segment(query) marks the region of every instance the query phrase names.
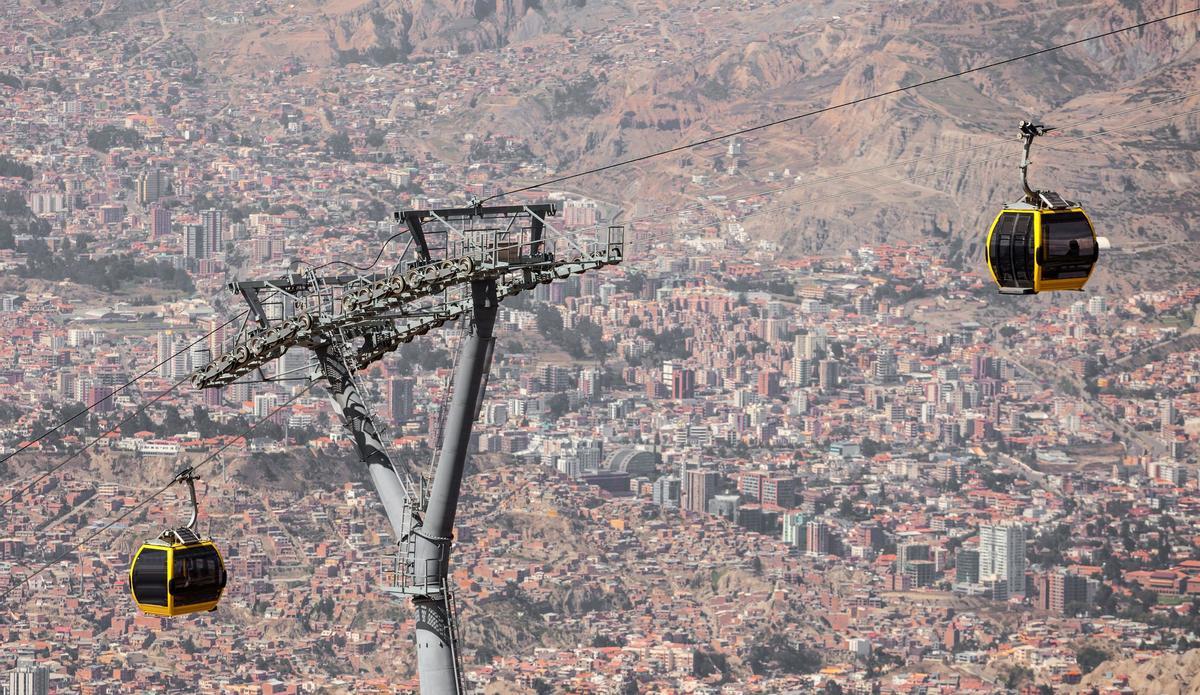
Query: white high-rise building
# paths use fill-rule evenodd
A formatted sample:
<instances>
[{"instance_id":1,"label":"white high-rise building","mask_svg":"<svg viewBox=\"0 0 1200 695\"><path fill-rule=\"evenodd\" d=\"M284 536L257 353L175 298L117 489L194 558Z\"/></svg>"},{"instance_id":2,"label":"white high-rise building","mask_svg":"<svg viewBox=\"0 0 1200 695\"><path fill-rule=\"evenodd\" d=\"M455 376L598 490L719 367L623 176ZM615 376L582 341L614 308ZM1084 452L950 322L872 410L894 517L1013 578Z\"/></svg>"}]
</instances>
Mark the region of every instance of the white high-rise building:
<instances>
[{"instance_id":1,"label":"white high-rise building","mask_svg":"<svg viewBox=\"0 0 1200 695\"><path fill-rule=\"evenodd\" d=\"M1086 306L1084 302L1080 301L1075 301L1070 307L1068 311L1068 317L1070 321L1075 322L1083 320L1086 312Z\"/></svg>"},{"instance_id":2,"label":"white high-rise building","mask_svg":"<svg viewBox=\"0 0 1200 695\"><path fill-rule=\"evenodd\" d=\"M578 390L581 396L585 398L592 398L599 395L599 372L595 369L584 369L580 371L578 383Z\"/></svg>"},{"instance_id":3,"label":"white high-rise building","mask_svg":"<svg viewBox=\"0 0 1200 695\"><path fill-rule=\"evenodd\" d=\"M1170 429L1174 424L1177 417L1177 412L1172 400L1168 398L1162 401L1160 407L1161 429L1166 430Z\"/></svg>"},{"instance_id":4,"label":"white high-rise building","mask_svg":"<svg viewBox=\"0 0 1200 695\"><path fill-rule=\"evenodd\" d=\"M812 360L796 356L791 360L790 380L793 385L797 387L806 387L811 383L812 371Z\"/></svg>"},{"instance_id":5,"label":"white high-rise building","mask_svg":"<svg viewBox=\"0 0 1200 695\"><path fill-rule=\"evenodd\" d=\"M811 329L808 333L798 335L794 337L793 346L793 353L795 357L812 361L817 357L819 353L823 353L825 349L826 337L820 329Z\"/></svg>"},{"instance_id":6,"label":"white high-rise building","mask_svg":"<svg viewBox=\"0 0 1200 695\"><path fill-rule=\"evenodd\" d=\"M484 424L492 426L497 426L505 424L508 420L509 416L509 411L507 403L488 403L484 409Z\"/></svg>"},{"instance_id":7,"label":"white high-rise building","mask_svg":"<svg viewBox=\"0 0 1200 695\"><path fill-rule=\"evenodd\" d=\"M219 209L209 209L201 211L201 224L207 256L211 257L221 252L223 248L225 225L225 218L224 211Z\"/></svg>"},{"instance_id":8,"label":"white high-rise building","mask_svg":"<svg viewBox=\"0 0 1200 695\"><path fill-rule=\"evenodd\" d=\"M578 458L570 456L562 456L557 458L556 467L559 472L573 479L578 479L582 476L584 471Z\"/></svg>"},{"instance_id":9,"label":"white high-rise building","mask_svg":"<svg viewBox=\"0 0 1200 695\"><path fill-rule=\"evenodd\" d=\"M795 390L792 395L790 405L790 412L794 415L802 415L807 413L809 409L809 395L807 391L803 390Z\"/></svg>"},{"instance_id":10,"label":"white high-rise building","mask_svg":"<svg viewBox=\"0 0 1200 695\"><path fill-rule=\"evenodd\" d=\"M1090 298L1088 304L1087 310L1090 315L1095 316L1099 316L1104 315L1107 311L1107 305L1105 297L1097 295Z\"/></svg>"},{"instance_id":11,"label":"white high-rise building","mask_svg":"<svg viewBox=\"0 0 1200 695\"><path fill-rule=\"evenodd\" d=\"M188 351L181 351L177 354L175 354L170 363L171 369L171 378L176 380L184 378L190 374L190 359Z\"/></svg>"},{"instance_id":12,"label":"white high-rise building","mask_svg":"<svg viewBox=\"0 0 1200 695\"><path fill-rule=\"evenodd\" d=\"M286 351L284 355L281 359L281 372L286 374L290 377L299 377L305 375L305 369L311 361L311 353L308 349L296 346ZM197 369L197 365L193 365L193 369Z\"/></svg>"},{"instance_id":13,"label":"white high-rise building","mask_svg":"<svg viewBox=\"0 0 1200 695\"><path fill-rule=\"evenodd\" d=\"M1026 533L1024 525L1014 522L1006 522L1001 524L981 526L979 530L980 564L980 579L1006 579L1010 594L1024 594L1026 561Z\"/></svg>"},{"instance_id":14,"label":"white high-rise building","mask_svg":"<svg viewBox=\"0 0 1200 695\"><path fill-rule=\"evenodd\" d=\"M666 385L669 388L672 384L675 371L683 369L683 363L677 360L669 360L662 363L662 383Z\"/></svg>"},{"instance_id":15,"label":"white high-rise building","mask_svg":"<svg viewBox=\"0 0 1200 695\"><path fill-rule=\"evenodd\" d=\"M140 204L147 205L157 201L168 193L170 182L169 175L156 167L151 167L140 174L137 180L137 195Z\"/></svg>"},{"instance_id":16,"label":"white high-rise building","mask_svg":"<svg viewBox=\"0 0 1200 695\"><path fill-rule=\"evenodd\" d=\"M173 366L171 360L171 356L174 351L174 335L173 331L167 330L159 333L157 339L157 360L160 364L159 369L159 375L164 378L171 378L173 371Z\"/></svg>"},{"instance_id":17,"label":"white high-rise building","mask_svg":"<svg viewBox=\"0 0 1200 695\"><path fill-rule=\"evenodd\" d=\"M184 226L184 244L186 257L193 259L201 259L206 258L210 255L205 235L204 229L201 225L189 224Z\"/></svg>"},{"instance_id":18,"label":"white high-rise building","mask_svg":"<svg viewBox=\"0 0 1200 695\"><path fill-rule=\"evenodd\" d=\"M274 410L277 405L277 399L275 394L259 394L254 396L254 415L256 419L262 419L267 417Z\"/></svg>"},{"instance_id":19,"label":"white high-rise building","mask_svg":"<svg viewBox=\"0 0 1200 695\"><path fill-rule=\"evenodd\" d=\"M211 353L208 347L203 343L197 343L190 348L189 358L190 362L189 366L192 371L200 369L208 365L211 361Z\"/></svg>"},{"instance_id":20,"label":"white high-rise building","mask_svg":"<svg viewBox=\"0 0 1200 695\"><path fill-rule=\"evenodd\" d=\"M881 383L889 383L896 380L898 373L897 362L895 352L892 348L886 346L882 346L876 349L876 361L874 371L874 377L876 382Z\"/></svg>"},{"instance_id":21,"label":"white high-rise building","mask_svg":"<svg viewBox=\"0 0 1200 695\"><path fill-rule=\"evenodd\" d=\"M18 659L17 668L9 673L7 695L49 695L49 669L38 665L30 659Z\"/></svg>"}]
</instances>

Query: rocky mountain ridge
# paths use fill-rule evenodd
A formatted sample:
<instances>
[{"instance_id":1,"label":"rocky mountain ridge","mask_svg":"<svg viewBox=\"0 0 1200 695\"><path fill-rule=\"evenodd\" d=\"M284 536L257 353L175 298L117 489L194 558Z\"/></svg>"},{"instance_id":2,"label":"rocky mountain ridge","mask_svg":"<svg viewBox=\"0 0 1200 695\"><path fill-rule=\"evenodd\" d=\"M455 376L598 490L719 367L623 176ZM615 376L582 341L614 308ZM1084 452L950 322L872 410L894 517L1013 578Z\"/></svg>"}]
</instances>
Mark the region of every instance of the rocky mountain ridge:
<instances>
[{"instance_id":1,"label":"rocky mountain ridge","mask_svg":"<svg viewBox=\"0 0 1200 695\"><path fill-rule=\"evenodd\" d=\"M819 107L835 105L985 63L1186 9L1179 1L1163 0L1147 3L1061 4L1033 10L1018 2L869 4L855 8L831 1L807 12L785 4L747 7L710 16L684 3L660 3L661 18L639 37L662 57L657 62L637 60L638 41L611 50L622 69L584 68L572 79L578 61L569 62L562 79L590 90L586 109L558 110L523 101L516 114L485 106L447 119L446 127L491 117L567 170L592 166ZM719 148L703 148L690 157L666 157L648 166L578 182L580 188L621 200L634 210L683 204L712 193L744 194L765 188L764 171L790 169L808 179L951 151L1015 133L1016 121L1029 116L1062 126L1200 89L1196 20L1179 19L844 109L747 137L739 175L723 175ZM926 238L943 230L964 237L964 258L979 255L981 235L999 203L1019 193L1015 145L887 171L891 179L947 169L876 192L823 202L819 198L879 181L878 176L776 196L764 206L816 200L800 209L748 218L752 235L780 243L785 253L800 254L844 245ZM1103 232L1127 245L1188 239L1196 218L1197 117L1193 114L1152 128L1134 129L1056 149L1038 147L1033 177L1089 204ZM338 46L361 53L396 44L429 51L446 49L450 31L472 51L539 40L539 33L572 32L575 7L502 3L491 6L412 1L364 4L339 18ZM1064 138L1135 125L1151 118L1196 109L1200 99L1191 98L1064 133ZM615 27L640 9L616 4L604 6ZM709 183L697 186L689 180L697 172L710 175ZM636 201L622 192L634 189L644 197Z\"/></svg>"}]
</instances>

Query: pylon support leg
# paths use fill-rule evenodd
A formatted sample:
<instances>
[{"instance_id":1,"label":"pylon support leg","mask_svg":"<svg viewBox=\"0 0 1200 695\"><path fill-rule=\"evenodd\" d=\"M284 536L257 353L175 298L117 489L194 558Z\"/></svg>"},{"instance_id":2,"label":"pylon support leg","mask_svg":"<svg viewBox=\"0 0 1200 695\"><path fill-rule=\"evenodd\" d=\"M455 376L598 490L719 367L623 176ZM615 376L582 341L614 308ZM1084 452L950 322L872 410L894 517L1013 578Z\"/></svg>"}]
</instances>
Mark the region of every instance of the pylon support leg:
<instances>
[{"instance_id":1,"label":"pylon support leg","mask_svg":"<svg viewBox=\"0 0 1200 695\"><path fill-rule=\"evenodd\" d=\"M336 352L336 346L316 350L318 362L326 381L326 385L338 414L353 437L360 461L366 465L373 484L382 502L392 530L394 541L399 544L409 526L405 522L405 500L407 493L385 449L379 432L345 363Z\"/></svg>"},{"instance_id":2,"label":"pylon support leg","mask_svg":"<svg viewBox=\"0 0 1200 695\"><path fill-rule=\"evenodd\" d=\"M421 695L441 695L461 693L462 681L457 660L458 646L455 642L452 618L448 609L448 569L455 517L468 451L476 404L480 400L498 305L495 281L472 282L473 331L463 342L453 383L453 393L443 432L443 443L422 525L415 531L416 555L413 584L425 587L425 595L413 598L418 614L416 635Z\"/></svg>"}]
</instances>

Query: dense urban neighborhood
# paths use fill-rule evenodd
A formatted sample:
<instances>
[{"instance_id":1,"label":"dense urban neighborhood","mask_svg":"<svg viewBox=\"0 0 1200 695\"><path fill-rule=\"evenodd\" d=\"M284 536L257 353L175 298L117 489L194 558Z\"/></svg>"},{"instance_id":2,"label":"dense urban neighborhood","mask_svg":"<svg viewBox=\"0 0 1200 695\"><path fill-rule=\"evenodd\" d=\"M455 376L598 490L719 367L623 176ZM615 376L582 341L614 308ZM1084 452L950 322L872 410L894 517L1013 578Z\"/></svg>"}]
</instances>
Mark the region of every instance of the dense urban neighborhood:
<instances>
[{"instance_id":1,"label":"dense urban neighborhood","mask_svg":"<svg viewBox=\"0 0 1200 695\"><path fill-rule=\"evenodd\" d=\"M544 285L500 304L495 358L474 432L452 565L468 685L473 692L864 693L1131 692L1129 671L1110 666L1200 648L1200 278L1183 273L1170 284L1034 300L996 296L984 266L950 233L799 254L748 230L772 199L754 189L801 183L792 171L753 169L757 134L681 162L692 204L631 207L578 183L517 194L518 202L553 202L558 232L587 241L623 225L630 252L622 265ZM320 387L301 393L314 368L309 350L290 349L278 366L301 379L193 390L187 378L227 350L244 324L226 283L335 262L398 264L406 241L395 211L459 206L572 168L538 155L527 136L492 125L431 135L429 121L472 103L523 99L522 74L571 48L565 85L544 98L566 114L590 108L584 56L609 70L634 69L676 39L659 33L671 16L478 52L443 51L395 65L347 52L319 78L299 59L222 88L173 37L160 10L117 30L72 31L43 3L0 0L0 592L0 666L9 695L42 692L394 693L416 690L409 607L383 591L395 580L395 546L379 503ZM128 563L138 545L187 512L182 490L169 492L109 529L104 524L226 444L202 475L200 529L221 545L230 583L216 612L168 619L141 614L129 600ZM418 479L431 473L463 322L423 335L359 375L394 455ZM234 11L219 2L205 20L216 29L274 16L271 1ZM20 587L26 575L95 531L95 538ZM1116 250L1113 262L1136 263L1138 250Z\"/></svg>"}]
</instances>

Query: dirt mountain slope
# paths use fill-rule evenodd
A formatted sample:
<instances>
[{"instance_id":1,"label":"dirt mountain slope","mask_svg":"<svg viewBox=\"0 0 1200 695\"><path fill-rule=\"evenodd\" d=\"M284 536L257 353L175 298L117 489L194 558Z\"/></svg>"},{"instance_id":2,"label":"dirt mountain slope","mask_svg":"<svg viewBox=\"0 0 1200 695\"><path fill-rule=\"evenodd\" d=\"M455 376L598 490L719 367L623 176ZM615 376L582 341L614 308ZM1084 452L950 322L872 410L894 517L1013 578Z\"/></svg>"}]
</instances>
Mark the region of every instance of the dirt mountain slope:
<instances>
[{"instance_id":1,"label":"dirt mountain slope","mask_svg":"<svg viewBox=\"0 0 1200 695\"><path fill-rule=\"evenodd\" d=\"M1167 654L1142 662L1132 659L1115 660L1104 662L1086 676L1074 692L1086 693L1096 686L1102 690L1109 685L1124 682L1135 693L1149 695L1189 695L1200 692L1200 650L1193 650L1180 654Z\"/></svg>"}]
</instances>

